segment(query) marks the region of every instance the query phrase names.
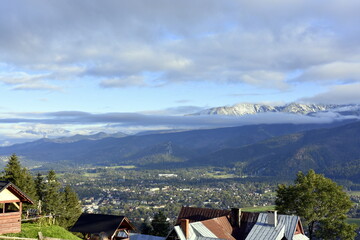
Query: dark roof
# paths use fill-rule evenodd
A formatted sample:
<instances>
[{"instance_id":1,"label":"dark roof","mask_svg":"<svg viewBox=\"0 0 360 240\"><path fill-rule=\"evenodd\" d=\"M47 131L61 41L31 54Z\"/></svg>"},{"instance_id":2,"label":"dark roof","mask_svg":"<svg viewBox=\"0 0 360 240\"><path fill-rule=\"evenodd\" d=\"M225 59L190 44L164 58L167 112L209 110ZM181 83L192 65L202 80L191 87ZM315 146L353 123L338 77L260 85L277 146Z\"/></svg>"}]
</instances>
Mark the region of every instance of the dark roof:
<instances>
[{"instance_id":1,"label":"dark roof","mask_svg":"<svg viewBox=\"0 0 360 240\"><path fill-rule=\"evenodd\" d=\"M186 207L182 207L178 216L177 222L176 225L180 224L180 220L183 219L189 219L190 222L194 222L206 220L210 219L224 216L228 216L230 214L230 210L224 210L216 209L204 208Z\"/></svg>"},{"instance_id":2,"label":"dark roof","mask_svg":"<svg viewBox=\"0 0 360 240\"><path fill-rule=\"evenodd\" d=\"M130 230L134 230L135 229L126 217L122 216L111 215L95 214L82 214L79 218L77 222L75 224L70 230L73 232L88 233L97 233L106 232L109 236L113 234L120 226L123 222L125 220L127 224L125 225L129 226Z\"/></svg>"},{"instance_id":3,"label":"dark roof","mask_svg":"<svg viewBox=\"0 0 360 240\"><path fill-rule=\"evenodd\" d=\"M241 218L240 229L239 227L235 227L233 230L233 236L238 240L242 240L246 239L247 236L253 227L256 223L260 213L258 212L241 212Z\"/></svg>"},{"instance_id":4,"label":"dark roof","mask_svg":"<svg viewBox=\"0 0 360 240\"><path fill-rule=\"evenodd\" d=\"M26 202L32 204L34 204L33 200L23 192L16 186L12 183L8 181L0 181L0 192L1 192L5 189L7 189L15 195L22 201L20 202Z\"/></svg>"}]
</instances>

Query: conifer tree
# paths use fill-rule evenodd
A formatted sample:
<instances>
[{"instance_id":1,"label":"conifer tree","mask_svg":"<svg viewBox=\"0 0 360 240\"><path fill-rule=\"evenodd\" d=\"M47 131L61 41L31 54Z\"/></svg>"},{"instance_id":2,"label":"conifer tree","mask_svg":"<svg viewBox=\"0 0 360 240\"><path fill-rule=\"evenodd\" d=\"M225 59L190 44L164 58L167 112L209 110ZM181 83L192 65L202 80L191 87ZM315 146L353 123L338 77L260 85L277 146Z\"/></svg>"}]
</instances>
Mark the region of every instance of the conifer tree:
<instances>
[{"instance_id":1,"label":"conifer tree","mask_svg":"<svg viewBox=\"0 0 360 240\"><path fill-rule=\"evenodd\" d=\"M25 181L24 177L22 174L22 168L18 157L14 154L10 156L6 165L4 169L3 179L11 182L20 188L24 185Z\"/></svg>"},{"instance_id":2,"label":"conifer tree","mask_svg":"<svg viewBox=\"0 0 360 240\"><path fill-rule=\"evenodd\" d=\"M40 173L38 173L34 181L35 181L35 184L36 192L38 196L39 200L43 200L44 196L45 186L46 186L44 182L44 179Z\"/></svg>"},{"instance_id":3,"label":"conifer tree","mask_svg":"<svg viewBox=\"0 0 360 240\"><path fill-rule=\"evenodd\" d=\"M66 185L63 194L63 210L60 216L60 220L59 224L64 227L67 228L73 226L81 214L82 210L81 209L81 205L79 201L79 199L75 191L68 185Z\"/></svg>"},{"instance_id":4,"label":"conifer tree","mask_svg":"<svg viewBox=\"0 0 360 240\"><path fill-rule=\"evenodd\" d=\"M58 217L62 213L61 208L62 210L62 197L60 192L61 186L57 179L56 174L54 170L50 170L48 173L46 178L47 182L45 188L45 190L43 202L43 209L46 214L50 214L56 216L54 217Z\"/></svg>"},{"instance_id":5,"label":"conifer tree","mask_svg":"<svg viewBox=\"0 0 360 240\"><path fill-rule=\"evenodd\" d=\"M152 234L153 230L153 228L151 224L151 222L149 218L150 217L146 217L142 223L141 224L140 229L142 234L148 235Z\"/></svg>"},{"instance_id":6,"label":"conifer tree","mask_svg":"<svg viewBox=\"0 0 360 240\"><path fill-rule=\"evenodd\" d=\"M4 180L12 182L14 184L25 193L35 202L36 202L38 198L36 192L35 187L35 183L33 178L29 171L24 167L25 168L22 167L18 158L15 153L9 157L9 158L8 162L4 169L3 178Z\"/></svg>"},{"instance_id":7,"label":"conifer tree","mask_svg":"<svg viewBox=\"0 0 360 240\"><path fill-rule=\"evenodd\" d=\"M151 234L152 235L159 236L163 236L163 237L167 236L168 233L170 229L170 225L168 221L167 222L166 217L162 211L161 211L156 214L155 214L154 218L151 223L153 230Z\"/></svg>"}]
</instances>

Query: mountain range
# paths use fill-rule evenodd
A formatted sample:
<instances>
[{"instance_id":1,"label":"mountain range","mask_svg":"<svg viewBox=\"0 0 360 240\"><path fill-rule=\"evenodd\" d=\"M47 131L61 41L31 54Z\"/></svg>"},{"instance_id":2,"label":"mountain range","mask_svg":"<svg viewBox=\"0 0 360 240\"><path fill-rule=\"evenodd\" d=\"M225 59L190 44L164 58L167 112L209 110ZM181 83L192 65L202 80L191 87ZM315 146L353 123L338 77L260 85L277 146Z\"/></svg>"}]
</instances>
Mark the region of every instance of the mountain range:
<instances>
[{"instance_id":1,"label":"mountain range","mask_svg":"<svg viewBox=\"0 0 360 240\"><path fill-rule=\"evenodd\" d=\"M313 104L291 103L289 104L276 106L263 104L241 103L232 106L225 106L212 108L201 111L190 115L224 115L239 116L253 114L271 112L293 113L296 114L309 115L320 112L333 112L338 113L342 115L351 115L360 116L360 104L346 104L342 105L336 104Z\"/></svg>"},{"instance_id":2,"label":"mountain range","mask_svg":"<svg viewBox=\"0 0 360 240\"><path fill-rule=\"evenodd\" d=\"M265 124L236 127L163 133L152 133L126 136L122 134L109 137L103 134L87 136L77 136L55 140L45 139L0 148L0 156L8 156L15 153L23 159L34 161L36 166L49 164L63 166L67 164L74 165L118 165L129 164L145 168L164 168L211 166L234 167L246 175L259 176L293 176L299 170L305 171L312 168L319 172L338 178L344 178L359 181L360 177L360 122L352 120L327 124Z\"/></svg>"}]
</instances>

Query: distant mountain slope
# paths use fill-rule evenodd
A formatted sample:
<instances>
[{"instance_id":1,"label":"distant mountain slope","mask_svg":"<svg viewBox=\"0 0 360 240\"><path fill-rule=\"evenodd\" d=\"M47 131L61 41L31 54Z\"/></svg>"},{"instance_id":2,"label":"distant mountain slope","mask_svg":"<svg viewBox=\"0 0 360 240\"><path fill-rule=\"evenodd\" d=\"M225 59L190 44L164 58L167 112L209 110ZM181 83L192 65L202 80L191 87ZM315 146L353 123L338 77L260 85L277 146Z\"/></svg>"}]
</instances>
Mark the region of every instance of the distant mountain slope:
<instances>
[{"instance_id":1,"label":"distant mountain slope","mask_svg":"<svg viewBox=\"0 0 360 240\"><path fill-rule=\"evenodd\" d=\"M320 173L324 173L333 177L344 177L355 180L360 181L360 122L358 122L334 128L311 130L304 132L272 138L261 142L239 148L223 149L207 156L191 161L200 164L206 164L236 166L245 166L244 170L247 174L277 176L288 176L293 175L299 171L306 171L309 169L313 169Z\"/></svg>"},{"instance_id":2,"label":"distant mountain slope","mask_svg":"<svg viewBox=\"0 0 360 240\"><path fill-rule=\"evenodd\" d=\"M320 112L329 111L336 112L340 114L349 115L350 112L353 115L360 116L360 105L354 104L341 105L331 104L307 104L293 103L285 105L279 106L274 106L262 104L241 103L233 106L226 106L207 109L197 113L191 114L192 115L225 115L240 116L244 115L261 113L270 112L277 112L288 113L301 114L305 115Z\"/></svg>"},{"instance_id":3,"label":"distant mountain slope","mask_svg":"<svg viewBox=\"0 0 360 240\"><path fill-rule=\"evenodd\" d=\"M344 124L339 122L332 124L304 124L300 125L288 124L272 124L254 125L238 127L201 130L188 131L169 133L128 136L120 138L104 138L97 140L87 140L54 142L47 139L4 147L0 147L0 155L5 156L15 153L28 159L43 162L52 162L67 161L77 164L124 164L124 163L144 165L141 159L147 159L148 165L152 165L149 159L153 159L156 163L156 156L170 155L172 157L167 156L164 160L175 161L192 159L226 148L233 148L265 140L274 137L306 130L324 127L329 127L335 124ZM171 145L172 150L169 154L169 144Z\"/></svg>"},{"instance_id":4,"label":"distant mountain slope","mask_svg":"<svg viewBox=\"0 0 360 240\"><path fill-rule=\"evenodd\" d=\"M114 138L119 138L127 136L127 134L119 132L118 133L110 134L102 132L100 132L95 134L89 135L85 135L77 134L73 136L67 137L62 137L58 138L48 139L49 142L62 143L68 143L75 142L83 140L99 140L105 138L113 137Z\"/></svg>"}]
</instances>

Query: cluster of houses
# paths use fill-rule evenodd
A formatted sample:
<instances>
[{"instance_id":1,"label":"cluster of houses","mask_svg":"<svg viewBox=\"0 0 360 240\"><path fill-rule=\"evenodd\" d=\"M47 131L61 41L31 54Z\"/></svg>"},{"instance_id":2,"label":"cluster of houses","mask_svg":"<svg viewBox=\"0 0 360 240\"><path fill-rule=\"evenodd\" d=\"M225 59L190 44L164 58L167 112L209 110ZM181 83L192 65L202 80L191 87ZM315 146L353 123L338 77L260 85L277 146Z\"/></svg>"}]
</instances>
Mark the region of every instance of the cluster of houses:
<instances>
[{"instance_id":1,"label":"cluster of houses","mask_svg":"<svg viewBox=\"0 0 360 240\"><path fill-rule=\"evenodd\" d=\"M259 240L263 239L274 240L307 240L299 217L291 215L281 215L274 211L264 213L244 212L237 208L226 210L203 208L183 207L180 212L175 226L171 229L166 237L161 237L137 234L134 226L126 216L120 216L97 214L82 214L70 231L79 232L91 239L131 240L239 240ZM28 203L33 204L32 200L12 183L0 181L0 234L21 232L21 223L22 203Z\"/></svg>"}]
</instances>

